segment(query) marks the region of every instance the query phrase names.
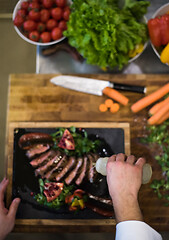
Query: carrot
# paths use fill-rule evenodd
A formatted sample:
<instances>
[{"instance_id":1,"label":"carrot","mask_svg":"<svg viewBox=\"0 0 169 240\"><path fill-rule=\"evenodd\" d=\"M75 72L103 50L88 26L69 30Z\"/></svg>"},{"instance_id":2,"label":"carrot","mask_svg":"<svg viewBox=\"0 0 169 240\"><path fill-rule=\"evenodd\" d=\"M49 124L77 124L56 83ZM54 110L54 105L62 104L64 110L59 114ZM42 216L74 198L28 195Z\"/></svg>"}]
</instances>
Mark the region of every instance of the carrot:
<instances>
[{"instance_id":1,"label":"carrot","mask_svg":"<svg viewBox=\"0 0 169 240\"><path fill-rule=\"evenodd\" d=\"M131 106L131 110L134 112L137 112L143 109L154 102L158 100L164 96L169 92L169 83L166 84L162 87L158 89L158 90L143 98L138 101Z\"/></svg>"},{"instance_id":2,"label":"carrot","mask_svg":"<svg viewBox=\"0 0 169 240\"><path fill-rule=\"evenodd\" d=\"M114 103L112 99L107 99L105 100L105 104L108 108L112 108L111 107L113 104Z\"/></svg>"},{"instance_id":3,"label":"carrot","mask_svg":"<svg viewBox=\"0 0 169 240\"><path fill-rule=\"evenodd\" d=\"M109 87L107 87L103 89L103 93L109 97L124 105L127 105L129 100L129 99L116 90L113 89Z\"/></svg>"},{"instance_id":4,"label":"carrot","mask_svg":"<svg viewBox=\"0 0 169 240\"><path fill-rule=\"evenodd\" d=\"M158 125L163 123L163 122L169 118L169 112L168 112L162 116L161 119L155 124L159 124Z\"/></svg>"},{"instance_id":5,"label":"carrot","mask_svg":"<svg viewBox=\"0 0 169 240\"><path fill-rule=\"evenodd\" d=\"M154 114L159 110L161 110L159 109L167 103L169 103L169 97L166 98L166 99L154 105L149 111L149 112L152 116Z\"/></svg>"},{"instance_id":6,"label":"carrot","mask_svg":"<svg viewBox=\"0 0 169 240\"><path fill-rule=\"evenodd\" d=\"M104 104L100 104L99 107L100 112L106 112L107 110L107 106Z\"/></svg>"},{"instance_id":7,"label":"carrot","mask_svg":"<svg viewBox=\"0 0 169 240\"><path fill-rule=\"evenodd\" d=\"M162 108L153 115L153 116L148 119L148 123L151 125L158 123L159 120L160 122L160 120L169 110L169 104L167 103L162 107L160 107Z\"/></svg>"},{"instance_id":8,"label":"carrot","mask_svg":"<svg viewBox=\"0 0 169 240\"><path fill-rule=\"evenodd\" d=\"M115 103L111 106L110 111L111 113L115 113L119 111L120 107L121 106L117 103Z\"/></svg>"}]
</instances>

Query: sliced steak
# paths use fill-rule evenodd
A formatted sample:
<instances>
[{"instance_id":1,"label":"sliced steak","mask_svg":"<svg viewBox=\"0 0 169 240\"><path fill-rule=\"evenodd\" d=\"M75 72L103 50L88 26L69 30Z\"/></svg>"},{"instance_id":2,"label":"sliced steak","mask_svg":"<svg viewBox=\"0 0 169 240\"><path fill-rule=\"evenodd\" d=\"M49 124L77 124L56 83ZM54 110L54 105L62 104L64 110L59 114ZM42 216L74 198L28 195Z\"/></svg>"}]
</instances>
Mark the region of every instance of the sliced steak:
<instances>
[{"instance_id":1,"label":"sliced steak","mask_svg":"<svg viewBox=\"0 0 169 240\"><path fill-rule=\"evenodd\" d=\"M48 158L46 164L40 167L35 170L35 175L37 176L39 175L43 177L45 173L49 171L54 168L61 159L62 157L60 152L58 150L57 152L55 151L54 150Z\"/></svg>"},{"instance_id":2,"label":"sliced steak","mask_svg":"<svg viewBox=\"0 0 169 240\"><path fill-rule=\"evenodd\" d=\"M33 165L31 166L35 168L39 166L47 159L48 159L48 158L51 154L53 150L50 150L42 154L38 157L30 161L30 164Z\"/></svg>"},{"instance_id":3,"label":"sliced steak","mask_svg":"<svg viewBox=\"0 0 169 240\"><path fill-rule=\"evenodd\" d=\"M87 155L88 159L88 164L87 177L90 183L93 183L94 179L94 163L95 159L94 159L93 155L89 154Z\"/></svg>"},{"instance_id":4,"label":"sliced steak","mask_svg":"<svg viewBox=\"0 0 169 240\"><path fill-rule=\"evenodd\" d=\"M87 156L84 156L83 160L83 164L81 170L80 168L80 173L75 182L77 185L80 185L82 182L85 176L87 168L87 160L88 160Z\"/></svg>"},{"instance_id":5,"label":"sliced steak","mask_svg":"<svg viewBox=\"0 0 169 240\"><path fill-rule=\"evenodd\" d=\"M68 161L64 168L55 176L56 181L60 181L61 177L62 179L68 171L71 170L71 169L75 163L76 159L74 156L70 156L72 157L69 157Z\"/></svg>"},{"instance_id":6,"label":"sliced steak","mask_svg":"<svg viewBox=\"0 0 169 240\"><path fill-rule=\"evenodd\" d=\"M54 179L57 173L60 169L64 169L63 168L66 164L67 163L67 159L66 155L62 155L60 158L60 160L54 168L45 173L46 174L42 177L47 179L49 180L53 180L53 177Z\"/></svg>"},{"instance_id":7,"label":"sliced steak","mask_svg":"<svg viewBox=\"0 0 169 240\"><path fill-rule=\"evenodd\" d=\"M83 162L83 158L79 157L78 159L77 157L77 162L75 167L69 174L66 178L65 181L68 186L73 180L77 174L77 173Z\"/></svg>"},{"instance_id":8,"label":"sliced steak","mask_svg":"<svg viewBox=\"0 0 169 240\"><path fill-rule=\"evenodd\" d=\"M48 144L37 144L35 145L30 149L26 151L26 156L30 159L31 159L37 155L38 155L47 151L50 147L50 145Z\"/></svg>"}]
</instances>

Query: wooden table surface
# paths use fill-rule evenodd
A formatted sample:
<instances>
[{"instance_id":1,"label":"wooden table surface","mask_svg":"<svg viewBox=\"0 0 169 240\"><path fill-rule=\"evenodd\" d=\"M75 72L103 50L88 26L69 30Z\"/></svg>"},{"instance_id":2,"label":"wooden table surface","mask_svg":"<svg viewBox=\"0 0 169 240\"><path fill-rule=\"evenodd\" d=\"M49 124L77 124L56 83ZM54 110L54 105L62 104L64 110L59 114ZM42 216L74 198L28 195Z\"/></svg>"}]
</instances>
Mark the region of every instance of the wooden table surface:
<instances>
[{"instance_id":1,"label":"wooden table surface","mask_svg":"<svg viewBox=\"0 0 169 240\"><path fill-rule=\"evenodd\" d=\"M136 114L132 113L130 109L131 104L138 100L143 96L142 94L127 92L123 92L130 100L128 106L121 106L120 111L115 114L109 112L103 113L99 112L98 107L108 97L104 96L101 97L73 91L56 86L50 83L49 79L57 74L11 74L9 80L8 110L7 115L7 140L9 135L9 126L11 122L31 122L33 123L40 122L119 122L123 123L126 122L130 124L131 148L131 153L138 157L141 156L146 157L147 161L152 165L153 171L153 179L159 177L161 174L160 168L156 162L151 151L151 149L139 143L139 138L145 136L146 130L145 130L148 114L148 108L143 110ZM159 200L154 192L150 189L149 184L142 186L139 195L140 205L146 222L159 231L167 231L169 228L169 207L165 207L163 201ZM82 75L84 76L107 80L114 82L131 84L145 86L147 87L147 95L160 87L169 81L169 75L114 75L107 74L91 75ZM49 225L44 228L40 226L44 224L39 220L39 227L28 221L27 226L24 227L19 225L19 220L16 220L16 226L14 231L47 231L47 229L51 231L63 231L61 227L57 227L49 228L53 225L49 221ZM107 227L96 221L90 228L84 227L73 227L67 228L67 231L100 231L104 232L113 231L115 228L115 222L111 225L107 223ZM8 159L8 148L6 148L6 162ZM79 220L79 226L81 225Z\"/></svg>"}]
</instances>

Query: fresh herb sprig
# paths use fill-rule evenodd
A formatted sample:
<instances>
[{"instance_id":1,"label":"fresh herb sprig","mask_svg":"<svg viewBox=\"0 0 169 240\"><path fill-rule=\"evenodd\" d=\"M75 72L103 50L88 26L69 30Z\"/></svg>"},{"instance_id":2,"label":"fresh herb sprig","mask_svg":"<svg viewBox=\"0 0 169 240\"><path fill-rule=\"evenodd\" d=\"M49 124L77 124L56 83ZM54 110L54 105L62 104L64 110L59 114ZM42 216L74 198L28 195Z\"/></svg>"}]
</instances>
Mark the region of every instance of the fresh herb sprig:
<instances>
[{"instance_id":1,"label":"fresh herb sprig","mask_svg":"<svg viewBox=\"0 0 169 240\"><path fill-rule=\"evenodd\" d=\"M90 152L96 152L100 144L100 140L96 139L97 140L90 140L86 131L87 130L82 129L78 129L73 126L68 129L73 137L75 144L75 150L72 150L62 149L58 147L58 144L63 135L64 132L66 128L58 128L55 133L51 134L53 138L54 144L54 146L53 147L58 150L65 153L68 156L75 156L80 157L85 155L83 154L86 154Z\"/></svg>"},{"instance_id":2,"label":"fresh herb sprig","mask_svg":"<svg viewBox=\"0 0 169 240\"><path fill-rule=\"evenodd\" d=\"M149 134L147 137L147 138L142 139L144 143L154 143L158 144L160 149L160 153L159 154L155 156L155 158L160 166L161 166L162 172L162 179L155 179L150 186L158 196L161 199L166 199L167 201L166 205L168 206L169 204L169 119L162 124L158 126L152 126L148 127Z\"/></svg>"}]
</instances>

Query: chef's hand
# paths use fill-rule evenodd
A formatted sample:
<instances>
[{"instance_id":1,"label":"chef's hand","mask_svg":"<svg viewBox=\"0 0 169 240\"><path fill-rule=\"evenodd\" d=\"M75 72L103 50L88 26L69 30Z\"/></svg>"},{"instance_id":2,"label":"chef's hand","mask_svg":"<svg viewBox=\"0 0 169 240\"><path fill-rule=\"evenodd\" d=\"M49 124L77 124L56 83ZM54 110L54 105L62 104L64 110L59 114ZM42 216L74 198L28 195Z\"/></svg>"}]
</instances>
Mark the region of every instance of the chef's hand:
<instances>
[{"instance_id":1,"label":"chef's hand","mask_svg":"<svg viewBox=\"0 0 169 240\"><path fill-rule=\"evenodd\" d=\"M139 205L138 200L138 193L141 186L143 165L145 164L145 159L140 157L137 161L133 155L127 157L121 153L120 154L114 155L110 157L107 163L107 181L109 190L113 203L116 219L118 223L122 221L133 220L143 221L143 219Z\"/></svg>"},{"instance_id":2,"label":"chef's hand","mask_svg":"<svg viewBox=\"0 0 169 240\"><path fill-rule=\"evenodd\" d=\"M15 222L15 218L16 214L20 201L20 199L19 198L15 198L12 202L9 208L9 211L6 207L5 209L4 200L4 195L9 181L5 178L4 178L0 184L0 240L3 240L12 230L14 226Z\"/></svg>"}]
</instances>

